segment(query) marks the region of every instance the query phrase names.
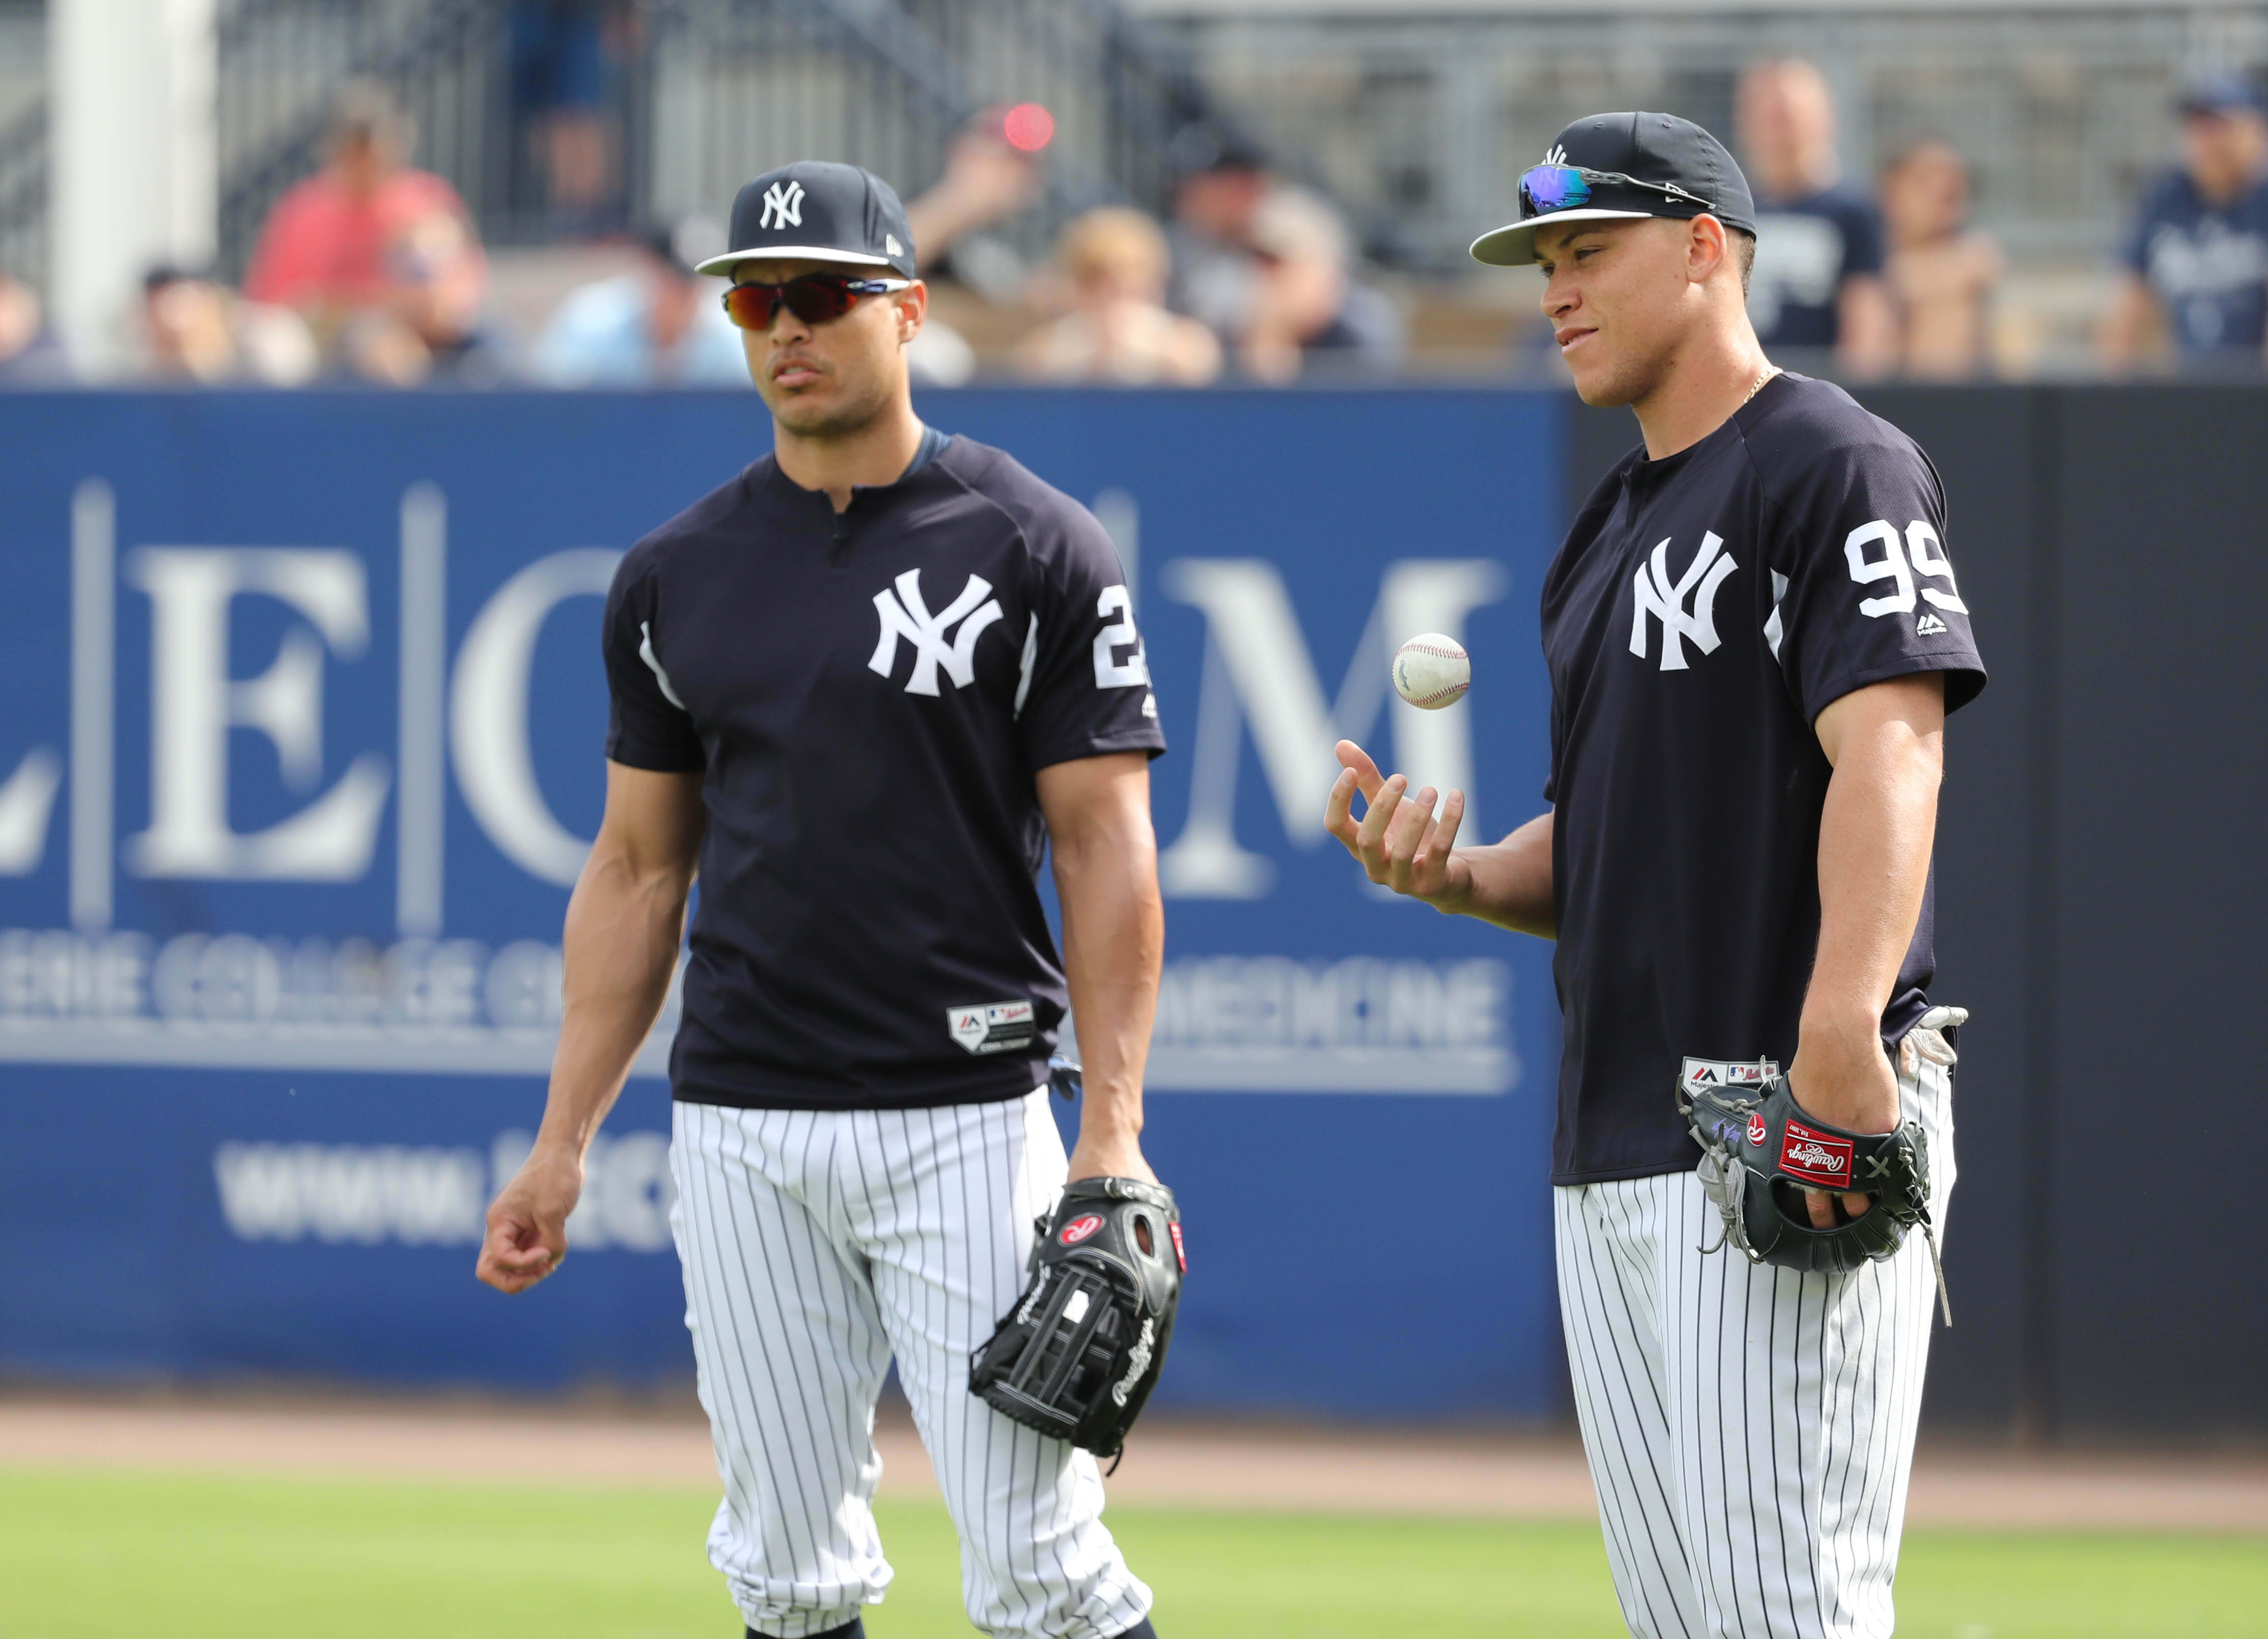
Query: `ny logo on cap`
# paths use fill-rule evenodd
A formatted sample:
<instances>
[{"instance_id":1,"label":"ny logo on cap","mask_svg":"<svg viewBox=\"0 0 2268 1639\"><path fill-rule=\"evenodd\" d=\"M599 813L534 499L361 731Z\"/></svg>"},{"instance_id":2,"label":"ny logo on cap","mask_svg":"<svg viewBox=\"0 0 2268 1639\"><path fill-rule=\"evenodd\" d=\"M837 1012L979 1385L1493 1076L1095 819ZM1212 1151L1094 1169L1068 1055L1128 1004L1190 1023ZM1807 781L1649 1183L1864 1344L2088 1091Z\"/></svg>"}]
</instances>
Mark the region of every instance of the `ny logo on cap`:
<instances>
[{"instance_id":1,"label":"ny logo on cap","mask_svg":"<svg viewBox=\"0 0 2268 1639\"><path fill-rule=\"evenodd\" d=\"M1567 163L1565 152L1563 145L1555 144L1545 154L1543 163L1549 165L1564 165Z\"/></svg>"},{"instance_id":2,"label":"ny logo on cap","mask_svg":"<svg viewBox=\"0 0 2268 1639\"><path fill-rule=\"evenodd\" d=\"M775 184L766 190L758 225L761 231L801 225L800 209L806 193L800 181L791 181Z\"/></svg>"}]
</instances>

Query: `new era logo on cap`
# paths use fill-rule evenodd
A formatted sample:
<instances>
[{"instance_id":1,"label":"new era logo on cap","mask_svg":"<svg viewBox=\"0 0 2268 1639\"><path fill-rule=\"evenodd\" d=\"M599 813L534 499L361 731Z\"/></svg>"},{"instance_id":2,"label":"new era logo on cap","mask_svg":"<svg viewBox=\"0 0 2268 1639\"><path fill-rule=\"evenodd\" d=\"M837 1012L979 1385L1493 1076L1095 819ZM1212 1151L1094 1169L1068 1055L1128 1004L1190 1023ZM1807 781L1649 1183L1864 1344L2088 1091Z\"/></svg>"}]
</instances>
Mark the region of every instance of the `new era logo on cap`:
<instances>
[{"instance_id":1,"label":"new era logo on cap","mask_svg":"<svg viewBox=\"0 0 2268 1639\"><path fill-rule=\"evenodd\" d=\"M887 182L857 166L825 161L799 161L753 179L740 190L733 209L728 250L701 261L696 271L731 277L740 262L757 259L815 262L891 271L907 279L916 277L913 238L901 200Z\"/></svg>"}]
</instances>

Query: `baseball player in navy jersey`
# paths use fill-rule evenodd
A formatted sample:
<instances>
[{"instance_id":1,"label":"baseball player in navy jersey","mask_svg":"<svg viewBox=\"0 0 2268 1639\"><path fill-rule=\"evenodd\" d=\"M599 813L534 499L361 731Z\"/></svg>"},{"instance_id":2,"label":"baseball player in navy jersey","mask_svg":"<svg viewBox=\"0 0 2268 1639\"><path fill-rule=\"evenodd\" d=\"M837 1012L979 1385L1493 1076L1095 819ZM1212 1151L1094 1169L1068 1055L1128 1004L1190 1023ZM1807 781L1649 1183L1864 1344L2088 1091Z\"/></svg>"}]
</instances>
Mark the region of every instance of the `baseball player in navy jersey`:
<instances>
[{"instance_id":1,"label":"baseball player in navy jersey","mask_svg":"<svg viewBox=\"0 0 2268 1639\"><path fill-rule=\"evenodd\" d=\"M1565 1035L1552 1170L1561 1304L1579 1411L1617 1595L1631 1632L1654 1639L1870 1639L1893 1631L1892 1589L1935 1286L1919 1240L1845 1273L1811 1273L1742 1259L1698 1176L1680 1090L1786 1076L1804 1111L1860 1135L1917 1122L1926 1137L1934 1222L1954 1180L1949 1073L1962 1010L1932 1005L1932 853L1945 715L1977 694L1984 677L1950 559L1940 480L1914 442L1831 385L1777 370L1763 355L1744 309L1756 222L1748 187L1728 153L1705 130L1666 114L1619 113L1579 120L1521 182L1520 219L1476 241L1478 261L1541 268L1544 311L1582 399L1634 410L1643 440L1595 487L1543 583L1542 634L1552 687L1550 808L1492 845L1455 846L1463 794L1416 790L1345 742L1326 821L1375 881L1450 912L1553 940ZM1866 1192L1809 1191L1796 1207L1823 1230L1875 1209Z\"/></svg>"},{"instance_id":2,"label":"baseball player in navy jersey","mask_svg":"<svg viewBox=\"0 0 2268 1639\"><path fill-rule=\"evenodd\" d=\"M903 209L887 185L852 166L805 161L756 178L735 202L731 251L702 265L735 281L725 298L775 424L776 450L637 543L622 561L604 615L610 699L605 817L567 912L565 1018L536 1149L492 1206L478 1274L504 1292L523 1291L559 1267L587 1147L665 999L698 876L674 1053L673 1214L700 1384L725 1490L708 1544L752 1635L844 1639L891 1581L869 1504L880 1471L871 1435L877 1396L893 1357L961 1539L967 1613L981 1631L1015 1639L1151 1636L1151 1598L1101 1524L1102 1487L1093 1457L1017 1425L968 1392L969 1357L1019 1296L1034 1226L1071 1177L1153 1178L1140 1155L1141 1082L1163 944L1146 764L1164 747L1122 568L1096 520L998 451L924 428L911 409L905 356L926 309ZM1079 1141L1067 1159L1048 1105L1049 1058L1058 1024L1075 1006L1086 1074ZM1050 844L1065 935L1059 960L1035 877Z\"/></svg>"}]
</instances>

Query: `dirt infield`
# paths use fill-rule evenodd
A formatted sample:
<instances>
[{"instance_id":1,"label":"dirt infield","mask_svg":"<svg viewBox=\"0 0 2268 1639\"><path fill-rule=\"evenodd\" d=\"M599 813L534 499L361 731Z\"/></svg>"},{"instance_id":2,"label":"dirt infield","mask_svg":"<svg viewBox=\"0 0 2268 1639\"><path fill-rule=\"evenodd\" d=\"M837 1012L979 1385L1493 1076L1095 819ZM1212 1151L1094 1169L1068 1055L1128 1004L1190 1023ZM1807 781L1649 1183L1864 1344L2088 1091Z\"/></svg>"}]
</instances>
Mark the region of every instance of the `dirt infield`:
<instances>
[{"instance_id":1,"label":"dirt infield","mask_svg":"<svg viewBox=\"0 0 2268 1639\"><path fill-rule=\"evenodd\" d=\"M717 1483L706 1428L696 1414L486 1404L112 1399L18 1395L0 1399L0 1465L72 1465L706 1487ZM1154 1419L1145 1423L1109 1488L1115 1500L1155 1505L1556 1519L1589 1518L1594 1501L1580 1449L1572 1438L1254 1427ZM2268 1533L2268 1459L2019 1453L1969 1449L1926 1450L1917 1464L1909 1518L1913 1525L2017 1529L2130 1529ZM903 1414L880 1420L885 1495L935 1496L934 1478Z\"/></svg>"}]
</instances>

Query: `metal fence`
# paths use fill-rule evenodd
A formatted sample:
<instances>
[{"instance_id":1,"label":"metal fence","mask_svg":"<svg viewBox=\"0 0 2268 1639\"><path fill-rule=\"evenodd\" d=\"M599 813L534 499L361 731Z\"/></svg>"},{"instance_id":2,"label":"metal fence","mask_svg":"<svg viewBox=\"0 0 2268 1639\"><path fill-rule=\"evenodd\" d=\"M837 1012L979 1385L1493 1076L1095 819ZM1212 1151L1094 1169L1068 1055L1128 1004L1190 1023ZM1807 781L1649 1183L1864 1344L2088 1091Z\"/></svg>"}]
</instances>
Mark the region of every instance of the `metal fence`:
<instances>
[{"instance_id":1,"label":"metal fence","mask_svg":"<svg viewBox=\"0 0 2268 1639\"><path fill-rule=\"evenodd\" d=\"M952 135L986 105L1029 100L1048 105L1058 120L1045 201L1016 225L1027 250L1048 240L1068 212L1096 201L1132 197L1161 205L1169 182L1164 155L1172 131L1204 113L1203 94L1159 58L1111 0L633 0L607 11L601 121L613 161L603 196L566 216L548 198L531 109L520 103L513 65L514 7L490 0L232 0L218 26L220 259L225 272L240 274L262 218L281 192L319 165L330 101L343 81L360 77L389 85L414 123L416 162L452 181L490 244L534 244L720 204L747 175L791 158L824 154L867 166L910 195L936 180Z\"/></svg>"},{"instance_id":2,"label":"metal fence","mask_svg":"<svg viewBox=\"0 0 2268 1639\"><path fill-rule=\"evenodd\" d=\"M2257 70L2268 63L2268 10L2170 5L2116 9L1827 7L1814 11L1565 11L1508 4L1499 15L1417 15L1381 0L1280 14L1235 14L1186 0L1149 0L1150 22L1177 44L1204 84L1300 166L1314 167L1372 225L1374 246L1388 259L1446 272L1465 269L1463 251L1476 228L1505 210L1510 183L1570 119L1603 108L1664 108L1729 134L1734 85L1742 66L1762 55L1803 55L1819 63L1837 94L1847 175L1865 186L1899 146L1922 135L1948 137L1966 155L1977 183L1977 215L2020 262L2092 262L2110 243L2146 177L2171 157L2171 100L2183 79L2204 70Z\"/></svg>"},{"instance_id":3,"label":"metal fence","mask_svg":"<svg viewBox=\"0 0 2268 1639\"><path fill-rule=\"evenodd\" d=\"M46 35L43 13L37 6L0 3L0 269L28 280L43 281L47 269L48 122L46 85Z\"/></svg>"},{"instance_id":4,"label":"metal fence","mask_svg":"<svg viewBox=\"0 0 2268 1639\"><path fill-rule=\"evenodd\" d=\"M1049 242L1066 215L1093 203L1129 199L1162 209L1171 182L1165 152L1173 132L1208 111L1193 82L1175 73L1111 0L911 0L853 4L798 0L731 4L681 0L646 8L643 57L624 114L632 184L649 215L714 209L752 173L797 157L828 156L862 165L890 180L909 198L937 180L953 135L983 107L1030 100L1048 107L1057 120L1043 202L1008 230L1027 254Z\"/></svg>"},{"instance_id":5,"label":"metal fence","mask_svg":"<svg viewBox=\"0 0 2268 1639\"><path fill-rule=\"evenodd\" d=\"M1090 203L1130 198L1160 208L1171 184L1166 153L1174 131L1208 113L1204 95L1111 0L627 0L594 9L605 30L600 106L611 164L601 197L564 215L549 198L531 110L513 69L518 8L508 0L223 0L217 22L218 261L224 275L240 277L264 217L284 189L319 166L332 101L348 79L373 79L392 90L414 128L415 161L457 187L489 244L537 244L721 203L747 175L791 158L824 155L865 164L911 196L937 179L951 137L987 105L1030 100L1047 105L1057 120L1044 199L1012 230L1027 254L1049 241L1066 215ZM0 0L0 266L43 280L46 270L45 31L39 4Z\"/></svg>"}]
</instances>

